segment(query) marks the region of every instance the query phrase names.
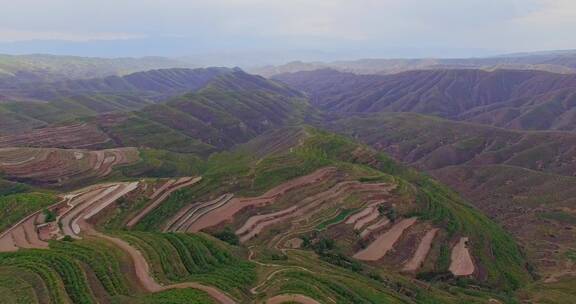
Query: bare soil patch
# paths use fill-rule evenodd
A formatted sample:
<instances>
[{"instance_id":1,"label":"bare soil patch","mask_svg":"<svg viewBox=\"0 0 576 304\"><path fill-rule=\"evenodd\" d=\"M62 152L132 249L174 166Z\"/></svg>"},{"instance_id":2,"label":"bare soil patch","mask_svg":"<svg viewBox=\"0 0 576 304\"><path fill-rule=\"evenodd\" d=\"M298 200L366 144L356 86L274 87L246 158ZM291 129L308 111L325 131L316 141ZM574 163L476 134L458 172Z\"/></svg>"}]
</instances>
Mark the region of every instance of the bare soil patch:
<instances>
[{"instance_id":1,"label":"bare soil patch","mask_svg":"<svg viewBox=\"0 0 576 304\"><path fill-rule=\"evenodd\" d=\"M399 240L405 230L417 222L417 218L414 217L412 218L403 219L390 228L390 229L376 238L369 246L355 254L354 258L361 260L368 261L375 261L379 260L384 257L389 250L393 248L394 244Z\"/></svg>"},{"instance_id":2,"label":"bare soil patch","mask_svg":"<svg viewBox=\"0 0 576 304\"><path fill-rule=\"evenodd\" d=\"M404 267L404 271L408 271L410 272L417 271L421 267L429 252L432 246L432 243L439 229L434 227L433 229L429 230L420 241L416 250L412 258L406 263Z\"/></svg>"},{"instance_id":3,"label":"bare soil patch","mask_svg":"<svg viewBox=\"0 0 576 304\"><path fill-rule=\"evenodd\" d=\"M462 237L452 250L451 259L451 263L449 269L455 276L466 276L474 274L475 267L467 246L468 241L468 237Z\"/></svg>"}]
</instances>

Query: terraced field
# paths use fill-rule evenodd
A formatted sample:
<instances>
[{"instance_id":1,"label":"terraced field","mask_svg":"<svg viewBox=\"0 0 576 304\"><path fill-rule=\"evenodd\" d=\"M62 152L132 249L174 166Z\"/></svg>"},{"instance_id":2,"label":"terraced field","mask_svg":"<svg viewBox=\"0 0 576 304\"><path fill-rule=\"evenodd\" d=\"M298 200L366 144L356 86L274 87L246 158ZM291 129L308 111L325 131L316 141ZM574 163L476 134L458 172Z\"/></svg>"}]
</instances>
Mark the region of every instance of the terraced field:
<instances>
[{"instance_id":1,"label":"terraced field","mask_svg":"<svg viewBox=\"0 0 576 304\"><path fill-rule=\"evenodd\" d=\"M289 140L293 146L286 149L266 148L265 152L250 154L251 149L270 146L271 138L259 138L261 144L249 143L233 151L214 156L207 163L201 178L154 179L96 184L61 196L61 201L44 210L39 210L5 231L0 239L4 253L0 254L0 279L17 269L25 269L19 276L22 294L11 294L12 299L26 297L26 290L37 289L55 302L89 303L131 299L142 302L190 293L192 298L207 298L220 303L274 303L288 299L302 303L455 303L464 299L469 303L485 303L490 298L506 301L519 284L531 281L521 253L513 242L501 229L433 181L395 163L386 157L343 137L308 128L297 132L287 128L287 132L297 137ZM114 250L95 250L92 257L88 251L89 246L106 246ZM163 233L153 227L163 227ZM73 250L70 246L82 246Z\"/></svg>"},{"instance_id":2,"label":"terraced field","mask_svg":"<svg viewBox=\"0 0 576 304\"><path fill-rule=\"evenodd\" d=\"M0 171L9 179L28 182L34 184L46 186L61 186L81 183L99 178L103 178L110 174L115 167L135 163L139 158L138 151L133 148L124 148L94 151L46 148L0 148Z\"/></svg>"},{"instance_id":3,"label":"terraced field","mask_svg":"<svg viewBox=\"0 0 576 304\"><path fill-rule=\"evenodd\" d=\"M52 126L31 130L24 133L0 134L0 148L15 147L55 148L78 149L103 147L110 142L110 138L104 133L91 124L84 123L80 124L74 124L62 126Z\"/></svg>"},{"instance_id":4,"label":"terraced field","mask_svg":"<svg viewBox=\"0 0 576 304\"><path fill-rule=\"evenodd\" d=\"M197 283L182 283L166 286L159 285L148 273L148 263L139 251L121 239L105 235L93 229L90 220L104 209L109 207L119 199L138 188L138 182L95 185L81 190L69 193L63 197L63 201L48 208L57 217L51 221L41 212L34 213L2 233L0 237L0 252L12 252L0 256L0 267L18 265L28 260L35 261L40 264L45 263L52 263L64 284L64 291L57 289L58 278L53 275L53 279L47 278L52 270L48 269L40 275L44 281L50 279L50 287L52 301L58 303L70 301L74 303L95 303L99 290L89 285L90 275L96 276L107 291L108 295L119 293L118 288L127 294L126 288L119 285L120 279L110 277L117 274L107 272L103 258L87 256L89 248L71 248L66 244L74 244L88 241L62 242L53 241L57 239L78 239L87 237L94 238L116 247L131 257L132 261L130 265L144 290L151 292L159 292L173 288L196 288L206 292L221 303L235 303L232 299L215 288ZM126 232L122 234L137 245L143 245L144 240L155 237L166 238L164 244L171 246L168 240L175 242L171 250L180 251L188 269L192 269L192 262L197 260L196 271L186 276L179 277L168 270L169 282L189 280L211 283L218 286L217 282L226 272L231 279L238 279L239 269L245 269L247 278L241 279L237 284L249 282L253 276L253 266L246 262L242 264L222 245L213 244L209 239L195 236L171 235L144 235ZM92 268L93 274L85 270L73 258L78 259ZM137 247L146 254L149 260L154 260L155 256L144 247ZM231 287L222 282L221 286L229 289L242 287L232 283ZM169 249L160 249L160 243L153 246L164 252ZM175 181L186 184L192 179ZM169 187L156 192L159 195ZM216 268L217 263L224 264Z\"/></svg>"}]
</instances>

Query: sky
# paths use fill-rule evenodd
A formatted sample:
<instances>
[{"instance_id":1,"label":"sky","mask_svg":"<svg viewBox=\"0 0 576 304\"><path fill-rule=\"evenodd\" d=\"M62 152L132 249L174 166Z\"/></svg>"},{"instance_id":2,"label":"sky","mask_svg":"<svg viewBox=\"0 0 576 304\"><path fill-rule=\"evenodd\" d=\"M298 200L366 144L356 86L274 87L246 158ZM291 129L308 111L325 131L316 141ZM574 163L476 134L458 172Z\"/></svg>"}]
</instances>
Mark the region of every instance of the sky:
<instances>
[{"instance_id":1,"label":"sky","mask_svg":"<svg viewBox=\"0 0 576 304\"><path fill-rule=\"evenodd\" d=\"M515 52L566 49L576 49L576 1L570 0L137 0L0 0L0 53L44 53L110 57L129 56L155 56L225 58L231 60L330 60L369 57L473 57Z\"/></svg>"}]
</instances>

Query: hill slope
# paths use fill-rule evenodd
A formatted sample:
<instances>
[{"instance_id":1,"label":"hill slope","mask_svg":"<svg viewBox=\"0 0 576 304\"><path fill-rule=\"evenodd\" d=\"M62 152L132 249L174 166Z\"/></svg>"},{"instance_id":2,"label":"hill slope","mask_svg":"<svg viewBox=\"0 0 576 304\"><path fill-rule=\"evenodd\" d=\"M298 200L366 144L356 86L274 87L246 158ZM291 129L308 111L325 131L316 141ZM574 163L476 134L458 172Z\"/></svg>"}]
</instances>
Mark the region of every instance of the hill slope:
<instances>
[{"instance_id":1,"label":"hill slope","mask_svg":"<svg viewBox=\"0 0 576 304\"><path fill-rule=\"evenodd\" d=\"M134 58L98 58L84 57L47 55L37 54L35 55L0 55L0 86L5 82L27 82L50 81L69 79L80 79L111 76L112 75L123 75L146 70L166 68L189 67L189 65L176 60L158 57Z\"/></svg>"},{"instance_id":2,"label":"hill slope","mask_svg":"<svg viewBox=\"0 0 576 304\"><path fill-rule=\"evenodd\" d=\"M200 91L175 98L161 105L152 105L134 113L100 117L96 123L118 144L125 146L144 146L182 152L195 152L204 154L215 149L223 149L244 142L269 129L290 124L297 124L309 119L314 119L316 112L299 93L276 83L240 71L236 71L218 78Z\"/></svg>"},{"instance_id":3,"label":"hill slope","mask_svg":"<svg viewBox=\"0 0 576 304\"><path fill-rule=\"evenodd\" d=\"M497 220L517 237L527 249L529 255L546 277L572 268L569 256L571 245L576 239L570 231L576 228L576 222L561 218L574 218L573 202L571 193L576 181L573 177L576 172L575 163L576 135L568 132L538 132L514 131L474 124L453 121L411 113L386 113L362 117L346 118L332 123L330 129L350 135L383 151L404 162L425 170L462 194L484 212ZM557 231L550 234L543 231Z\"/></svg>"},{"instance_id":4,"label":"hill slope","mask_svg":"<svg viewBox=\"0 0 576 304\"><path fill-rule=\"evenodd\" d=\"M417 70L462 69L479 69L489 71L500 69L529 70L537 70L558 73L572 74L576 72L576 52L572 51L539 53L509 54L511 55L482 58L448 58L398 59L387 59L371 58L347 61L323 62L292 62L278 66L269 66L255 69L251 72L269 77L280 74L323 69L329 68L343 72L349 72L357 74L391 74Z\"/></svg>"},{"instance_id":5,"label":"hill slope","mask_svg":"<svg viewBox=\"0 0 576 304\"><path fill-rule=\"evenodd\" d=\"M534 71L523 71L501 70L490 72L479 70L449 70L415 71L383 76L373 75L357 75L329 70L320 70L280 75L273 77L309 94L313 104L331 112L350 113L398 112L411 112L510 127L532 129L574 129L574 92L576 88L576 76Z\"/></svg>"}]
</instances>

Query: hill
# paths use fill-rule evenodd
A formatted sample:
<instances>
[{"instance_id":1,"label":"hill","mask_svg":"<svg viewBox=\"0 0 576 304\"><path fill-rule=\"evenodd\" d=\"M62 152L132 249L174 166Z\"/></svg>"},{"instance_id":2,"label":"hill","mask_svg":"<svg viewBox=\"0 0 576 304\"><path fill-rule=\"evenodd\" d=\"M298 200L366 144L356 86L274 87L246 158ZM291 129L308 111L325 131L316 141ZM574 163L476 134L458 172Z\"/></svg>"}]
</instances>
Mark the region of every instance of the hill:
<instances>
[{"instance_id":1,"label":"hill","mask_svg":"<svg viewBox=\"0 0 576 304\"><path fill-rule=\"evenodd\" d=\"M44 225L39 213L4 234L13 236L14 243L0 242L6 248L19 251L0 254L0 278L6 282L15 276L20 287L8 294L11 299L34 298L40 291L51 299L67 298L88 303L139 295L134 290L141 287L144 292L166 292L170 288L195 287L224 303L250 302L295 294L321 301L332 299L342 302L367 303L383 301L390 303L457 303L463 299L471 303L484 303L490 298L507 301L514 290L531 281L522 253L511 238L501 228L435 181L396 163L387 157L344 137L310 128L288 128L268 132L230 151L212 155L201 171L202 178L179 190L180 180L144 180L96 185L70 193L52 210L60 215L53 224ZM123 223L150 204L156 205L129 232ZM45 241L48 235L67 236L68 241ZM41 225L37 235L30 225ZM160 204L156 204L156 197L165 200ZM235 245L227 245L216 237ZM24 232L25 240L17 237Z\"/></svg>"},{"instance_id":2,"label":"hill","mask_svg":"<svg viewBox=\"0 0 576 304\"><path fill-rule=\"evenodd\" d=\"M552 276L565 270L570 261L571 244L575 240L571 233L576 223L561 218L574 218L573 203L571 193L576 181L573 177L576 171L573 165L576 145L576 135L568 132L545 132L515 131L474 124L459 122L411 113L386 113L338 120L331 124L330 129L352 136L381 150L406 163L424 170L459 192L477 207L496 220L514 234L527 249L529 256L543 272L544 276ZM556 231L546 234L542 231Z\"/></svg>"},{"instance_id":3,"label":"hill","mask_svg":"<svg viewBox=\"0 0 576 304\"><path fill-rule=\"evenodd\" d=\"M281 74L324 69L331 69L358 74L378 74L382 75L400 73L408 71L421 70L456 69L478 69L488 71L492 71L500 69L523 70L535 70L566 74L576 73L576 51L559 51L557 52L523 53L481 58L425 58L403 59L365 58L357 60L326 62L302 62L298 61L276 66L268 66L254 69L250 72L269 77Z\"/></svg>"},{"instance_id":4,"label":"hill","mask_svg":"<svg viewBox=\"0 0 576 304\"><path fill-rule=\"evenodd\" d=\"M178 69L156 70L136 73L125 76L112 76L100 79L78 80L50 83L39 83L32 85L21 86L17 89L4 91L8 94L7 100L0 104L0 118L4 118L1 124L0 134L5 133L23 132L57 123L74 121L81 118L113 112L129 112L142 109L174 97L196 91L208 86L217 87L223 90L242 91L267 90L272 92L289 96L296 96L301 94L265 80L251 76L239 70L220 68L209 68L207 69Z\"/></svg>"},{"instance_id":5,"label":"hill","mask_svg":"<svg viewBox=\"0 0 576 304\"><path fill-rule=\"evenodd\" d=\"M49 103L12 103L0 104L0 109L5 109L6 120L0 132L0 146L72 148L145 147L188 153L197 153L205 156L214 151L225 149L248 140L272 128L316 120L319 115L309 104L302 94L279 83L246 73L240 70L210 69L206 70L190 70L182 74L181 85L169 78L156 78L165 85L171 83L177 92L185 87L198 91L170 98L162 103L143 103L136 112L133 108L117 108L111 113L106 108L107 102L112 102L113 98L103 98L92 104L96 109L90 109L77 100L69 101L61 100ZM116 94L112 94L116 100L123 100ZM146 81L133 82L144 86ZM161 75L172 74L162 70ZM149 74L157 76L156 72L145 72ZM132 82L137 78L129 76Z\"/></svg>"},{"instance_id":6,"label":"hill","mask_svg":"<svg viewBox=\"0 0 576 304\"><path fill-rule=\"evenodd\" d=\"M279 75L274 77L309 94L312 103L328 111L343 113L412 112L513 128L534 129L552 129L571 130L575 128L573 118L574 104L574 97L573 93L576 88L576 76L534 71L499 70L491 72L479 70L449 70L415 71L383 76L375 75L358 75L330 70L316 71Z\"/></svg>"},{"instance_id":7,"label":"hill","mask_svg":"<svg viewBox=\"0 0 576 304\"><path fill-rule=\"evenodd\" d=\"M119 76L147 70L166 68L183 68L190 67L190 65L176 60L159 57L131 58L100 58L69 56L62 56L39 54L32 55L0 55L0 85L5 82L18 82L22 83L27 82L52 81L70 79L82 79L102 77L117 75Z\"/></svg>"}]
</instances>

